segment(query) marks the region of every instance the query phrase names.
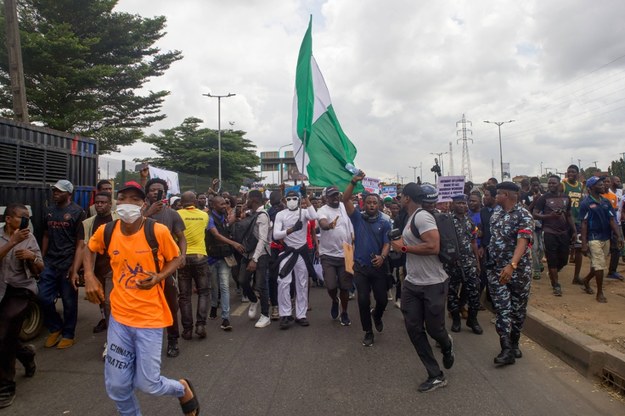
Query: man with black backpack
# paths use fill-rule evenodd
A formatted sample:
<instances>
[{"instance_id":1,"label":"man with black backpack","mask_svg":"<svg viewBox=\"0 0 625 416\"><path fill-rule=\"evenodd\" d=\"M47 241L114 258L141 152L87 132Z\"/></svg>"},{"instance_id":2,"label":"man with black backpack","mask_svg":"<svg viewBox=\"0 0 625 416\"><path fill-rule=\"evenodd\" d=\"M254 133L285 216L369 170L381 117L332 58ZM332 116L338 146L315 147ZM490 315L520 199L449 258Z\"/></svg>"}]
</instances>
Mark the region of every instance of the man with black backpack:
<instances>
[{"instance_id":1,"label":"man with black backpack","mask_svg":"<svg viewBox=\"0 0 625 416\"><path fill-rule=\"evenodd\" d=\"M452 368L454 361L453 342L445 327L445 305L449 280L440 258L447 259L454 251L446 248L441 252L441 246L448 247L447 240L443 245L436 215L447 215L435 213L435 208L438 197L437 189L429 184L408 183L403 189L400 202L409 214L408 222L400 237L390 242L395 251L406 253L406 275L402 289L401 307L404 315L405 325L409 337L428 373L428 379L419 386L419 392L428 392L447 385L447 381L434 355L427 334L440 344L443 355L443 364L446 369ZM451 235L456 235L452 224Z\"/></svg>"},{"instance_id":2,"label":"man with black backpack","mask_svg":"<svg viewBox=\"0 0 625 416\"><path fill-rule=\"evenodd\" d=\"M267 282L267 271L269 259L269 241L270 225L269 216L264 208L262 192L252 189L247 196L247 207L250 211L249 216L236 223L234 237L246 249L242 256L238 280L244 295L251 301L247 316L252 320L256 319L259 303L261 310L261 315L254 327L259 328L267 327L271 322L269 316L269 292ZM253 289L250 283L254 280Z\"/></svg>"},{"instance_id":3,"label":"man with black backpack","mask_svg":"<svg viewBox=\"0 0 625 416\"><path fill-rule=\"evenodd\" d=\"M94 254L108 254L113 274L114 289L111 293L111 312L107 334L108 348L104 369L105 385L109 397L115 401L119 414L141 414L138 401L134 389L156 396L170 395L178 398L184 414L198 414L199 405L191 384L187 379L173 380L161 376L160 370L163 328L170 326L173 320L164 292L164 283L180 265L180 252L167 227L143 216L142 209L146 195L142 187L137 182L128 182L118 190L117 210L120 220L111 222L99 228L90 239L83 260L85 272L85 287L88 300L99 305L104 299L104 290L94 274Z\"/></svg>"}]
</instances>

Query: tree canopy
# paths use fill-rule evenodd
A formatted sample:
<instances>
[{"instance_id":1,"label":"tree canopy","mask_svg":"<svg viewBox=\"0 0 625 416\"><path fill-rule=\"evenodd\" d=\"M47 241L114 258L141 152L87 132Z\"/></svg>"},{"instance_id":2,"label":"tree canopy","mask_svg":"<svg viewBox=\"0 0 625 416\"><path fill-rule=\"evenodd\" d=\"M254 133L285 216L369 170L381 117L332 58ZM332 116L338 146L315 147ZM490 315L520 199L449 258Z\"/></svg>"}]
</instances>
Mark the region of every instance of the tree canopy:
<instances>
[{"instance_id":1,"label":"tree canopy","mask_svg":"<svg viewBox=\"0 0 625 416\"><path fill-rule=\"evenodd\" d=\"M143 136L142 129L166 117L159 111L168 91L149 91L140 96L137 92L148 81L163 74L172 63L182 58L180 51L161 52L154 44L164 35L165 17L144 18L137 15L112 11L118 0L21 0L18 5L18 13L28 108L32 121L40 121L47 127L100 139L100 154L116 150L119 146L131 144ZM0 107L4 115L11 116L12 108L7 50L0 47ZM5 19L3 14L0 20L0 38L6 43Z\"/></svg>"},{"instance_id":2,"label":"tree canopy","mask_svg":"<svg viewBox=\"0 0 625 416\"><path fill-rule=\"evenodd\" d=\"M160 156L147 161L152 164L169 170L211 178L218 178L218 131L206 128L200 128L201 119L191 117L184 120L181 125L170 129L161 129L159 135L152 134L142 140L155 146L153 150ZM229 183L229 188L236 187L250 179L259 180L257 169L260 162L259 158L256 154L256 146L249 140L243 137L247 133L239 130L222 130L221 137L222 159L222 179L224 184Z\"/></svg>"}]
</instances>

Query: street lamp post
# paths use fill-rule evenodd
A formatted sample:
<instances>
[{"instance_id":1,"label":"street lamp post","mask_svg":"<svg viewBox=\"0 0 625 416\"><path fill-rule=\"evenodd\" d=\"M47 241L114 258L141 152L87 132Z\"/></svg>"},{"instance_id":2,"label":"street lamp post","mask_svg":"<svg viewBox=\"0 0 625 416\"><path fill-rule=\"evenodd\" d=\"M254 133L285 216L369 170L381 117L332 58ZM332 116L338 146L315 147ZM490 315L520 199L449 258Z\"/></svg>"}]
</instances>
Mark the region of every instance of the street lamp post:
<instances>
[{"instance_id":1,"label":"street lamp post","mask_svg":"<svg viewBox=\"0 0 625 416\"><path fill-rule=\"evenodd\" d=\"M501 181L505 180L504 179L503 163L502 152L501 129L501 125L508 123L514 122L516 120L500 121L502 122L493 121L489 121L485 120L484 123L494 124L498 126L499 139L500 161L501 177Z\"/></svg>"},{"instance_id":2,"label":"street lamp post","mask_svg":"<svg viewBox=\"0 0 625 416\"><path fill-rule=\"evenodd\" d=\"M439 176L444 176L444 165L442 155L445 155L449 153L447 152L442 152L436 153L430 152L431 155L435 155L438 156L438 160L440 160L441 171L441 175Z\"/></svg>"},{"instance_id":3,"label":"street lamp post","mask_svg":"<svg viewBox=\"0 0 625 416\"><path fill-rule=\"evenodd\" d=\"M225 95L215 95L208 93L202 95L212 98L217 98L218 102L218 169L219 189L220 191L222 184L222 176L221 153L221 128L220 119L221 119L220 115L221 113L220 108L221 98L227 98L235 96L236 94L229 93Z\"/></svg>"}]
</instances>

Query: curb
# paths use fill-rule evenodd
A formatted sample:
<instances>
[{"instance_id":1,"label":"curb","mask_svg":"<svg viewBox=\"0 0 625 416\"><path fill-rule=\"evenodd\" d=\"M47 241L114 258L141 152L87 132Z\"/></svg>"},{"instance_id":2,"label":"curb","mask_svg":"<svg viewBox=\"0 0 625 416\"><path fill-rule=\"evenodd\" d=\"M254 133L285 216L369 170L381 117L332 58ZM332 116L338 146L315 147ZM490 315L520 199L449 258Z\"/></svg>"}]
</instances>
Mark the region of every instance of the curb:
<instances>
[{"instance_id":1,"label":"curb","mask_svg":"<svg viewBox=\"0 0 625 416\"><path fill-rule=\"evenodd\" d=\"M589 378L596 377L603 379L616 377L621 380L625 380L625 354L618 351L568 325L533 307L527 306L527 317L524 325L523 334L529 337L564 361L584 376Z\"/></svg>"}]
</instances>

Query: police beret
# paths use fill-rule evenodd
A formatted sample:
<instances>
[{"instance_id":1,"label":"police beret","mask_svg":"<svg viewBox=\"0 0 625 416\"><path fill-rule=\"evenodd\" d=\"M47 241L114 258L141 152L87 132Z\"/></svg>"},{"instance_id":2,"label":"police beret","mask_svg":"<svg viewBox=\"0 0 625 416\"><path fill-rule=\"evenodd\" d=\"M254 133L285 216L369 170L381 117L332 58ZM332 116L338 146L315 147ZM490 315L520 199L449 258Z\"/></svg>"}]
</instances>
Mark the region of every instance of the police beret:
<instances>
[{"instance_id":1,"label":"police beret","mask_svg":"<svg viewBox=\"0 0 625 416\"><path fill-rule=\"evenodd\" d=\"M517 185L513 182L509 181L505 181L500 183L496 185L496 189L499 190L501 189L504 190L516 192L519 192L520 190L519 186Z\"/></svg>"},{"instance_id":2,"label":"police beret","mask_svg":"<svg viewBox=\"0 0 625 416\"><path fill-rule=\"evenodd\" d=\"M455 202L467 201L467 196L464 194L459 194L451 197L452 201Z\"/></svg>"}]
</instances>

